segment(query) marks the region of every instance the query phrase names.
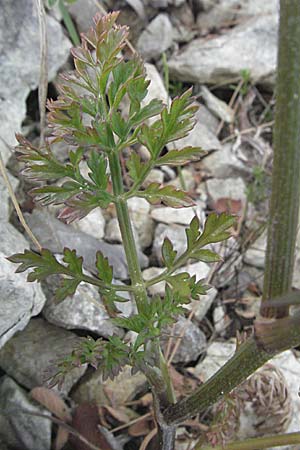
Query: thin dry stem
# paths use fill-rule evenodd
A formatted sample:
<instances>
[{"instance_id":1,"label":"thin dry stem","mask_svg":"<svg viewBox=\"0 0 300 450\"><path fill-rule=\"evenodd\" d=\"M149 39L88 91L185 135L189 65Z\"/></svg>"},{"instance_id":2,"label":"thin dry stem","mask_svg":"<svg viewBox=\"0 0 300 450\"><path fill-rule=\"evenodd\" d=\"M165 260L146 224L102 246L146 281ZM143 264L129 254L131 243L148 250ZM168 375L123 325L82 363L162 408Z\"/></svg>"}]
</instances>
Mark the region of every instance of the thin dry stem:
<instances>
[{"instance_id":1,"label":"thin dry stem","mask_svg":"<svg viewBox=\"0 0 300 450\"><path fill-rule=\"evenodd\" d=\"M47 38L46 15L44 4L42 0L36 0L36 5L38 13L40 42L40 62L39 85L38 94L39 100L40 122L40 145L41 147L44 141L44 137L46 121L46 102L47 98L48 76L48 70L47 57L48 53Z\"/></svg>"},{"instance_id":2,"label":"thin dry stem","mask_svg":"<svg viewBox=\"0 0 300 450\"><path fill-rule=\"evenodd\" d=\"M154 428L144 439L140 447L139 446L139 450L146 450L151 440L156 436L157 432L157 428Z\"/></svg>"}]
</instances>

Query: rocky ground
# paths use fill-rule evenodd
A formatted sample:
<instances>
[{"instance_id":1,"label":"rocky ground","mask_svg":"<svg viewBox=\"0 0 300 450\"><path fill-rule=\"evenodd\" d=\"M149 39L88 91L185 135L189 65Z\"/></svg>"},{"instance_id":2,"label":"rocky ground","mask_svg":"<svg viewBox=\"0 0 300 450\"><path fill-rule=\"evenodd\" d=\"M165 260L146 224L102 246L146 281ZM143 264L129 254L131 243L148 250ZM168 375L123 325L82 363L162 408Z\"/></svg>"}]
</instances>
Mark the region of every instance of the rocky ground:
<instances>
[{"instance_id":1,"label":"rocky ground","mask_svg":"<svg viewBox=\"0 0 300 450\"><path fill-rule=\"evenodd\" d=\"M272 164L272 136L278 17L278 1L213 0L109 0L104 2L107 9L121 9L120 21L131 26L130 41L147 62L147 74L151 81L147 101L156 96L166 101L191 85L199 107L196 124L189 136L178 142L176 146L198 145L208 152L204 158L179 170L165 165L153 170L147 180L184 187L192 195L196 206L177 210L161 206L150 206L144 198L130 199L129 206L144 277L148 279L161 272L161 245L165 236L170 237L179 253L185 246L185 228L196 213L202 222L210 211L230 211L238 216L238 226L235 235L217 248L224 260L219 264L193 263L181 269L200 279L205 278L212 286L208 294L192 304L186 316L175 325L171 335L182 337L165 343L166 351L173 364L172 374L178 395L184 395L214 373L234 353L236 332L249 331L258 312L263 279L264 257L266 245L265 225ZM101 442L94 441L108 449L138 449L153 428L151 402L145 378L140 374L133 376L126 370L114 381L103 382L100 374L84 367L74 370L66 380L59 394L38 389L55 369L53 362L57 357L68 354L81 336L106 337L114 333L123 337L125 331L111 324L104 308L99 308L98 290L82 283L74 296L57 305L52 302L55 280L41 285L27 283L25 274L14 274L15 267L4 258L32 246L13 210L5 181L0 176L0 253L0 410L0 449L50 450L55 437L57 450L63 446L64 429L37 414L50 415L49 410L92 440L96 425L101 424ZM37 90L39 75L39 48L38 23L33 0L3 1L3 12L0 16L0 150L9 178L30 228L43 246L60 255L65 245L83 255L87 271L93 269L96 249L102 250L109 258L119 283L126 282L128 275L118 224L113 208L106 211L95 210L73 226L68 226L56 219L55 208L41 209L33 205L27 193L30 186L19 176L20 166L12 150L15 132L21 132L33 140L39 137ZM69 52L71 45L56 10L48 13L49 61L49 95L56 96L57 72L70 66ZM287 414L294 415L287 431L298 431L300 406L298 395L300 363L296 352L288 351L273 361L275 367L282 369L290 394L291 403ZM207 415L181 426L178 431L176 450L191 450L200 433L209 429ZM86 31L98 6L95 0L79 0L69 7L78 31ZM246 426L237 429L237 437L257 435L257 416L244 412ZM293 287L300 288L300 242L299 238ZM69 149L61 145L54 149L58 158L66 161ZM95 425L88 432L80 427L84 416ZM152 286L150 294L164 294L164 285ZM86 449L74 438L65 448ZM130 316L134 306L124 302L123 313ZM276 432L273 423L266 426L264 433ZM20 410L31 411L37 415L20 414Z\"/></svg>"}]
</instances>

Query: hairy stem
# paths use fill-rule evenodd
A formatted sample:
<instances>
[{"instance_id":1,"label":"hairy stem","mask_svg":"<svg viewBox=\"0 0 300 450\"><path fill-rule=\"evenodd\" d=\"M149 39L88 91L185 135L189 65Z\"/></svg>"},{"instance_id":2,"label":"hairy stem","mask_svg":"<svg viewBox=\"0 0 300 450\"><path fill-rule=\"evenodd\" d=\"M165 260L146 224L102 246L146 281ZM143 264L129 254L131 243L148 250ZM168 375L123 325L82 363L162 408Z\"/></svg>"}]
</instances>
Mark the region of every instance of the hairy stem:
<instances>
[{"instance_id":1,"label":"hairy stem","mask_svg":"<svg viewBox=\"0 0 300 450\"><path fill-rule=\"evenodd\" d=\"M113 187L114 194L116 198L115 202L118 220L121 232L125 252L127 260L129 273L131 280L131 284L139 313L146 312L148 305L148 298L146 288L143 280L134 239L133 232L126 200L123 197L124 189L119 156L117 152L112 152L109 156L109 162ZM145 373L152 387L154 393L157 397L157 402L158 408L157 412L158 430L162 429L163 425L160 421L161 416L160 407L165 408L175 401L172 384L165 362L158 342L158 368L151 368L146 366ZM170 434L168 430L168 443ZM162 435L159 430L158 436Z\"/></svg>"},{"instance_id":2,"label":"hairy stem","mask_svg":"<svg viewBox=\"0 0 300 450\"><path fill-rule=\"evenodd\" d=\"M217 401L224 395L230 392L276 354L300 344L300 311L297 315L281 319L264 321L258 321L255 325L255 335L240 346L233 357L212 377L187 398L175 404L168 407L164 412L165 421L169 424L179 423L198 413L202 412Z\"/></svg>"},{"instance_id":3,"label":"hairy stem","mask_svg":"<svg viewBox=\"0 0 300 450\"><path fill-rule=\"evenodd\" d=\"M143 312L147 306L148 302L146 289L144 285L135 242L130 218L127 203L122 197L124 190L121 169L118 152L111 152L109 156L109 162L113 187L114 194L116 198L115 202L118 220L128 265L128 269L138 310L138 312Z\"/></svg>"},{"instance_id":4,"label":"hairy stem","mask_svg":"<svg viewBox=\"0 0 300 450\"><path fill-rule=\"evenodd\" d=\"M268 231L268 239L264 280L263 300L261 310L261 314L266 317L283 317L288 314L288 306L284 305L276 308L264 307L264 301L286 293L291 289L298 218L300 190L299 176L300 172L300 153L299 149L300 133L300 44L300 2L296 0L280 0L280 20L276 98L276 108L274 134L274 155L272 185L272 193L270 207Z\"/></svg>"},{"instance_id":5,"label":"hairy stem","mask_svg":"<svg viewBox=\"0 0 300 450\"><path fill-rule=\"evenodd\" d=\"M247 439L248 440L230 442L230 443L223 445L219 445L212 447L208 446L196 445L193 450L256 450L259 448L260 450L287 445L300 444L300 433L296 432L286 434L269 436Z\"/></svg>"}]
</instances>

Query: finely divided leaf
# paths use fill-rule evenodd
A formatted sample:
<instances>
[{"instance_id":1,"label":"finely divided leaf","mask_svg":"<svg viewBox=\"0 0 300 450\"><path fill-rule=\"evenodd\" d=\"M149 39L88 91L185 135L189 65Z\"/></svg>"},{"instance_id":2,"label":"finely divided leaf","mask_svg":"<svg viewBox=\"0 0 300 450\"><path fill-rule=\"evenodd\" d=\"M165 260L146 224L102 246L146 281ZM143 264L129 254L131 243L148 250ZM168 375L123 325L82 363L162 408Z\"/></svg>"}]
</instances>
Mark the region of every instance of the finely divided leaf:
<instances>
[{"instance_id":1,"label":"finely divided leaf","mask_svg":"<svg viewBox=\"0 0 300 450\"><path fill-rule=\"evenodd\" d=\"M166 237L164 240L162 247L162 257L164 265L168 268L171 268L173 264L177 254L177 250L176 252L173 248L173 245L169 238Z\"/></svg>"},{"instance_id":2,"label":"finely divided leaf","mask_svg":"<svg viewBox=\"0 0 300 450\"><path fill-rule=\"evenodd\" d=\"M113 277L113 271L112 266L109 265L109 263L108 258L104 257L102 253L99 250L96 254L96 265L98 278L103 281L107 284L111 284Z\"/></svg>"},{"instance_id":3,"label":"finely divided leaf","mask_svg":"<svg viewBox=\"0 0 300 450\"><path fill-rule=\"evenodd\" d=\"M196 215L190 223L189 228L186 229L187 245L187 250L190 251L193 249L200 235L200 233L199 229L200 225L199 219Z\"/></svg>"},{"instance_id":4,"label":"finely divided leaf","mask_svg":"<svg viewBox=\"0 0 300 450\"><path fill-rule=\"evenodd\" d=\"M191 298L194 300L198 300L201 295L206 295L207 293L207 291L210 287L208 285L204 284L204 282L203 280L199 280L197 283L195 274L190 280Z\"/></svg>"},{"instance_id":5,"label":"finely divided leaf","mask_svg":"<svg viewBox=\"0 0 300 450\"><path fill-rule=\"evenodd\" d=\"M87 164L91 172L88 174L90 178L100 190L106 190L108 182L107 167L107 161L105 157L100 153L93 150L91 153L90 157L87 162Z\"/></svg>"},{"instance_id":6,"label":"finely divided leaf","mask_svg":"<svg viewBox=\"0 0 300 450\"><path fill-rule=\"evenodd\" d=\"M31 282L36 281L40 281L44 279L50 275L56 274L60 274L65 273L65 268L59 263L51 252L47 249L42 249L40 254L33 252L29 250L25 250L24 253L15 254L7 258L10 262L15 263L20 263L20 265L16 271L17 273L25 271L29 269L35 269L28 274L27 280Z\"/></svg>"},{"instance_id":7,"label":"finely divided leaf","mask_svg":"<svg viewBox=\"0 0 300 450\"><path fill-rule=\"evenodd\" d=\"M156 165L183 165L193 160L197 160L206 153L199 147L186 147L180 150L171 150L161 157L156 161Z\"/></svg>"},{"instance_id":8,"label":"finely divided leaf","mask_svg":"<svg viewBox=\"0 0 300 450\"><path fill-rule=\"evenodd\" d=\"M208 263L217 262L221 260L222 258L216 253L208 249L202 249L198 250L192 251L191 256L191 258L198 259L196 260L204 262Z\"/></svg>"},{"instance_id":9,"label":"finely divided leaf","mask_svg":"<svg viewBox=\"0 0 300 450\"><path fill-rule=\"evenodd\" d=\"M76 250L71 250L67 248L64 248L64 254L63 261L66 263L67 267L72 274L81 276L83 275L82 266L83 262L83 258L76 255Z\"/></svg>"},{"instance_id":10,"label":"finely divided leaf","mask_svg":"<svg viewBox=\"0 0 300 450\"><path fill-rule=\"evenodd\" d=\"M64 300L66 297L71 296L75 294L77 288L81 281L82 280L78 279L63 278L61 282L61 286L56 290L54 298L55 302L58 303Z\"/></svg>"},{"instance_id":11,"label":"finely divided leaf","mask_svg":"<svg viewBox=\"0 0 300 450\"><path fill-rule=\"evenodd\" d=\"M126 163L127 169L128 167L129 174L131 178L134 182L137 182L143 175L144 169L148 167L148 163L143 162L142 164L140 155L138 153L132 152L129 158Z\"/></svg>"},{"instance_id":12,"label":"finely divided leaf","mask_svg":"<svg viewBox=\"0 0 300 450\"><path fill-rule=\"evenodd\" d=\"M220 215L213 213L208 216L208 217L205 223L204 229L199 240L198 241L198 245L202 247L203 246L208 244L222 241L226 239L230 236L229 229L236 223L236 217L223 213Z\"/></svg>"},{"instance_id":13,"label":"finely divided leaf","mask_svg":"<svg viewBox=\"0 0 300 450\"><path fill-rule=\"evenodd\" d=\"M138 191L135 196L146 198L150 204L157 204L161 202L168 206L176 208L183 207L187 207L193 205L193 200L189 197L187 193L176 188L170 185L162 187L159 183L153 182L143 191Z\"/></svg>"},{"instance_id":14,"label":"finely divided leaf","mask_svg":"<svg viewBox=\"0 0 300 450\"><path fill-rule=\"evenodd\" d=\"M33 269L33 271L28 274L27 279L30 282L43 280L52 275L63 275L61 287L58 288L55 295L55 298L58 302L66 298L66 297L75 293L77 287L83 278L82 265L82 257L77 257L76 251L65 248L63 260L65 265L60 263L48 249L42 249L40 254L35 253L26 249L23 254L16 254L8 258L9 261L22 264L18 268L16 272L22 272L28 269ZM65 278L66 275L69 278Z\"/></svg>"},{"instance_id":15,"label":"finely divided leaf","mask_svg":"<svg viewBox=\"0 0 300 450\"><path fill-rule=\"evenodd\" d=\"M150 118L155 116L161 113L163 106L162 101L157 99L152 99L147 105L143 107L137 112L129 119L129 122L131 126L136 126Z\"/></svg>"},{"instance_id":16,"label":"finely divided leaf","mask_svg":"<svg viewBox=\"0 0 300 450\"><path fill-rule=\"evenodd\" d=\"M164 144L181 138L186 136L191 129L193 128L194 124L194 115L198 108L196 105L192 106L191 95L191 89L189 89L179 97L178 97L173 100L169 110L166 108L162 111L161 116L163 124L163 136Z\"/></svg>"},{"instance_id":17,"label":"finely divided leaf","mask_svg":"<svg viewBox=\"0 0 300 450\"><path fill-rule=\"evenodd\" d=\"M116 325L123 328L139 333L144 330L147 325L147 319L141 315L133 315L133 316L126 318L125 317L112 319L112 322Z\"/></svg>"}]
</instances>

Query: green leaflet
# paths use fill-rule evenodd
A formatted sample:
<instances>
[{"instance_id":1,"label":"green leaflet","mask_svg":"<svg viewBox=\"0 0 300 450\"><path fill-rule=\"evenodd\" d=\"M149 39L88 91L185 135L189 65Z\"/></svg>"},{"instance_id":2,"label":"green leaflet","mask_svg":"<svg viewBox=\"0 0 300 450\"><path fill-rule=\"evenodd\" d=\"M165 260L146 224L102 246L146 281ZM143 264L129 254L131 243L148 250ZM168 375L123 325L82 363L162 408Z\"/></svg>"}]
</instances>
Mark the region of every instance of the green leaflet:
<instances>
[{"instance_id":1,"label":"green leaflet","mask_svg":"<svg viewBox=\"0 0 300 450\"><path fill-rule=\"evenodd\" d=\"M152 204L157 204L161 202L168 206L177 207L185 207L193 205L193 200L189 197L187 193L170 185L162 187L159 183L153 182L143 191L136 192L136 196L146 198L147 201Z\"/></svg>"},{"instance_id":2,"label":"green leaflet","mask_svg":"<svg viewBox=\"0 0 300 450\"><path fill-rule=\"evenodd\" d=\"M56 301L61 301L70 295L74 294L79 284L83 279L82 262L83 262L82 257L78 257L75 250L70 250L66 247L64 250L63 262L66 264L61 264L50 251L46 249L42 249L40 255L26 249L22 255L22 253L16 254L8 258L9 261L21 264L15 272L22 272L28 269L34 269L27 275L27 280L30 282L36 281L40 282L49 276L59 274L65 276L62 280L61 286L57 289L55 297Z\"/></svg>"},{"instance_id":3,"label":"green leaflet","mask_svg":"<svg viewBox=\"0 0 300 450\"><path fill-rule=\"evenodd\" d=\"M109 265L109 263L108 258L104 257L102 253L99 250L96 254L96 265L98 278L103 281L107 284L111 284L113 277L113 271L112 266Z\"/></svg>"},{"instance_id":4,"label":"green leaflet","mask_svg":"<svg viewBox=\"0 0 300 450\"><path fill-rule=\"evenodd\" d=\"M173 245L169 238L165 238L162 247L162 257L164 265L168 268L171 268L173 264L177 254L177 250L176 252L173 248Z\"/></svg>"},{"instance_id":5,"label":"green leaflet","mask_svg":"<svg viewBox=\"0 0 300 450\"><path fill-rule=\"evenodd\" d=\"M183 165L194 160L200 159L205 153L200 147L186 147L179 150L174 150L168 151L165 155L161 157L156 161L156 165Z\"/></svg>"},{"instance_id":6,"label":"green leaflet","mask_svg":"<svg viewBox=\"0 0 300 450\"><path fill-rule=\"evenodd\" d=\"M107 167L107 159L100 153L93 150L91 153L90 157L87 162L88 167L91 171L89 174L90 179L93 181L97 188L104 191L107 187L108 182Z\"/></svg>"}]
</instances>

